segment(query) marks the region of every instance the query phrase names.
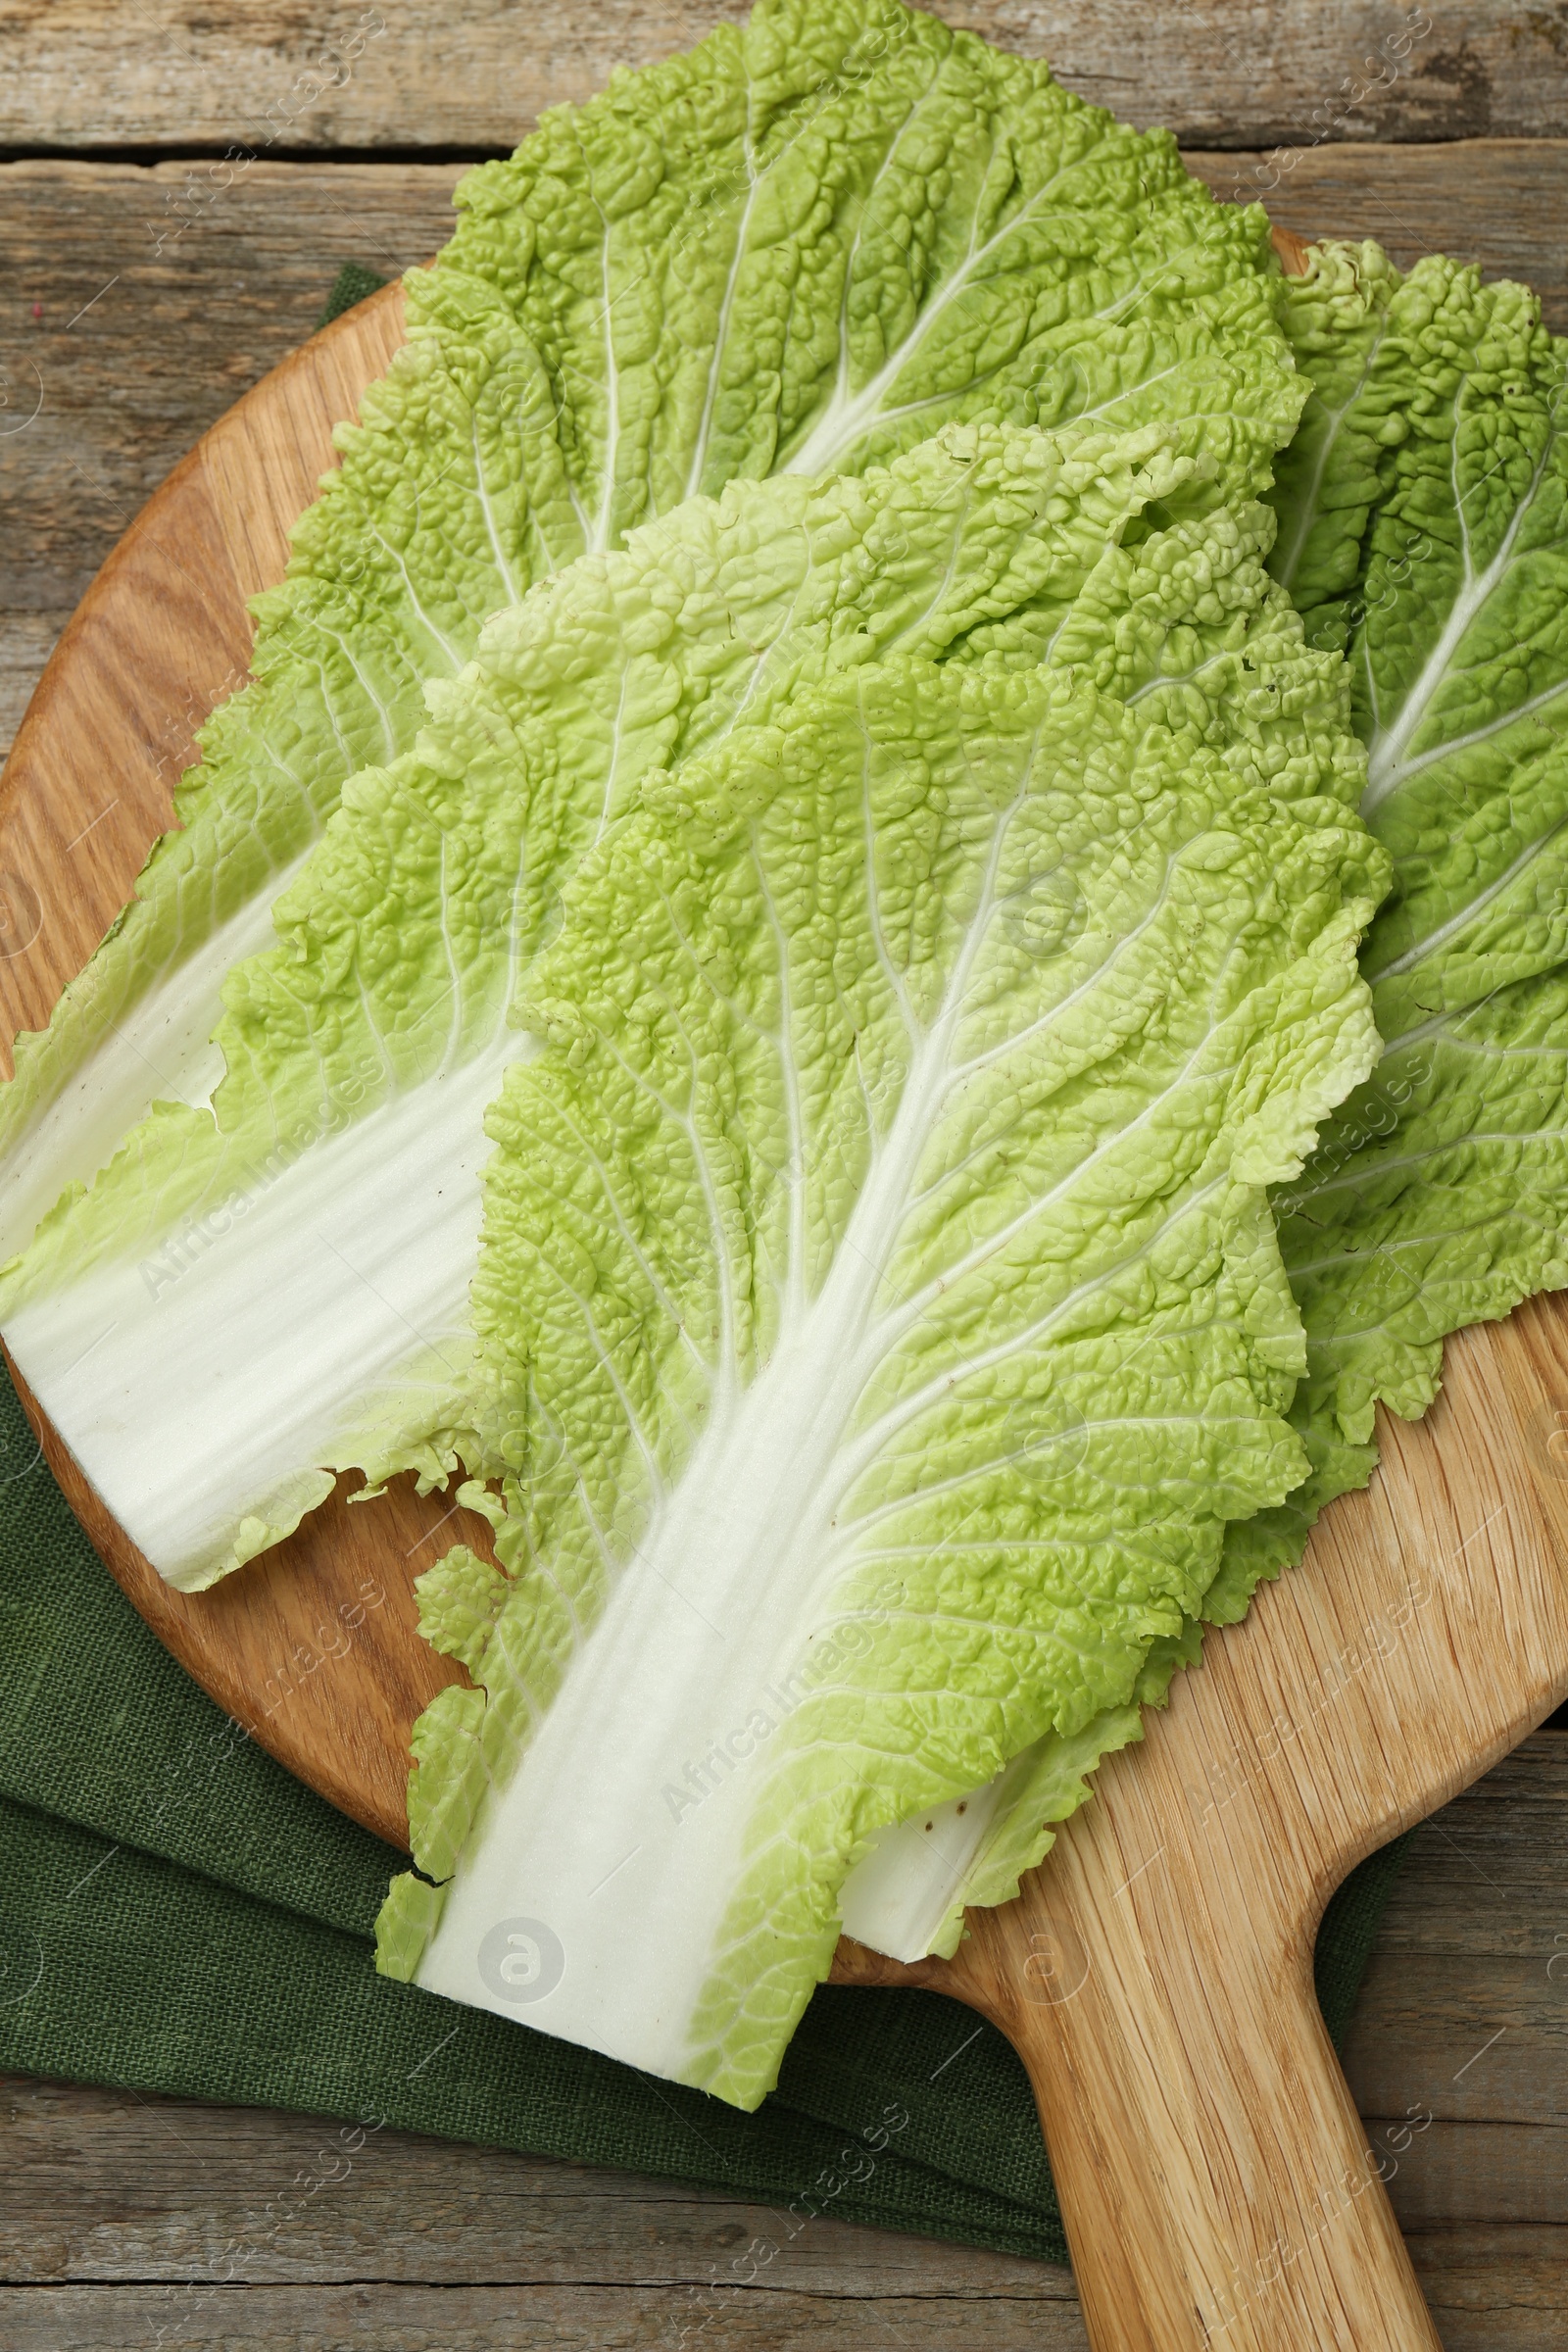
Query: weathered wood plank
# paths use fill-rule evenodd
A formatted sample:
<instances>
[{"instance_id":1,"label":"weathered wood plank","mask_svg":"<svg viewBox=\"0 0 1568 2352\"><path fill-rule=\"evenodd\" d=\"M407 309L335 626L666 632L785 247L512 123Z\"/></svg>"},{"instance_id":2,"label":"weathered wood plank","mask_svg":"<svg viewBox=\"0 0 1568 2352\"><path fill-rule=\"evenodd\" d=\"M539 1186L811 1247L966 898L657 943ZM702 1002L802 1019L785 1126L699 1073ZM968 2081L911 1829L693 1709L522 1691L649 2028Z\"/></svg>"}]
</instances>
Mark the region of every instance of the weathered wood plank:
<instances>
[{"instance_id":1,"label":"weathered wood plank","mask_svg":"<svg viewBox=\"0 0 1568 2352\"><path fill-rule=\"evenodd\" d=\"M1411 2252L1446 2352L1568 2352L1568 2230L1485 2227L1418 2234L1411 2239Z\"/></svg>"},{"instance_id":2,"label":"weathered wood plank","mask_svg":"<svg viewBox=\"0 0 1568 2352\"><path fill-rule=\"evenodd\" d=\"M1534 1736L1473 1788L1420 1830L1385 1919L1348 2041L1346 2067L1373 2147L1382 2155L1396 2211L1406 2230L1484 2222L1568 2226L1568 1732L1547 1730ZM1568 2314L1568 2266L1558 2277L1557 2303Z\"/></svg>"},{"instance_id":3,"label":"weathered wood plank","mask_svg":"<svg viewBox=\"0 0 1568 2352\"><path fill-rule=\"evenodd\" d=\"M201 2279L221 2274L243 2282L382 2280L414 2282L702 2283L758 2236L777 2244L769 2283L782 2290L856 2295L1071 2293L1069 2275L1011 2257L822 2220L789 2239L767 2208L678 2185L405 2134L375 2134L348 2161L333 2124L286 2113L226 2109L12 2077L0 2084L0 2152L9 2193L0 2222L0 2280L32 2284ZM1483 2223L1568 2228L1568 2131L1519 2122L1427 2121L1424 2107L1412 2119L1367 2116L1370 2142L1396 2169L1390 2185L1402 2225L1411 2231ZM293 2196L289 2184L338 2172L313 2197ZM281 2198L297 2218L269 2222Z\"/></svg>"},{"instance_id":4,"label":"weathered wood plank","mask_svg":"<svg viewBox=\"0 0 1568 2352\"><path fill-rule=\"evenodd\" d=\"M0 2287L0 2329L9 2352L125 2352L125 2347L160 2345L176 2352L617 2352L707 2342L756 2352L842 2352L847 2343L895 2344L901 2352L1083 2352L1086 2341L1075 2303L1039 2295L931 2293L858 2296L848 2308L843 2293L791 2293L760 2287L740 2291L716 2309L699 2297L655 2286L393 2285L373 2281L351 2285L211 2286L207 2291L152 2286ZM1562 2298L1568 2232L1481 2229L1416 2236L1411 2249L1446 2352L1562 2352L1568 2345L1568 2309Z\"/></svg>"},{"instance_id":5,"label":"weathered wood plank","mask_svg":"<svg viewBox=\"0 0 1568 2352\"><path fill-rule=\"evenodd\" d=\"M186 185L181 170L46 163L0 167L0 237L15 293L0 330L0 383L11 417L31 419L0 438L0 510L7 515L3 605L31 612L70 608L153 488L216 417L311 332L340 266L353 259L389 277L430 256L449 232L454 167L331 168L260 165L219 194L187 231L156 254L153 241L171 218L164 203Z\"/></svg>"},{"instance_id":6,"label":"weathered wood plank","mask_svg":"<svg viewBox=\"0 0 1568 2352\"><path fill-rule=\"evenodd\" d=\"M1363 2112L1399 2113L1412 2100L1432 2099L1446 2116L1568 2128L1568 1732L1539 1732L1461 1798L1421 1829L1385 1919L1349 2040L1347 2060ZM1500 2035L1483 2057L1475 2055L1494 2034Z\"/></svg>"},{"instance_id":7,"label":"weathered wood plank","mask_svg":"<svg viewBox=\"0 0 1568 2352\"><path fill-rule=\"evenodd\" d=\"M1536 1952L1544 1960L1559 1948L1554 1939L1561 1930L1568 1949L1568 1731L1553 1729L1535 1733L1454 1803L1421 1827L1381 1926L1375 1967L1395 1981L1406 1955L1480 1956ZM1554 1979L1568 1978L1568 1961L1554 1968Z\"/></svg>"},{"instance_id":8,"label":"weathered wood plank","mask_svg":"<svg viewBox=\"0 0 1568 2352\"><path fill-rule=\"evenodd\" d=\"M375 2283L353 2287L224 2287L198 2304L155 2287L0 2289L0 2324L9 2352L124 2352L124 2347L162 2344L171 2352L642 2352L655 2345L745 2347L745 2352L843 2352L847 2344L891 2345L909 2352L1082 2352L1085 2341L1075 2306L1023 2297L864 2298L849 2313L840 2299L755 2289L742 2293L698 2335L704 2312L651 2288L399 2287ZM1568 2317L1558 2297L1568 2253L1561 2231L1547 2247L1535 2231L1481 2230L1416 2242L1413 2251L1447 2352L1565 2352Z\"/></svg>"},{"instance_id":9,"label":"weathered wood plank","mask_svg":"<svg viewBox=\"0 0 1568 2352\"><path fill-rule=\"evenodd\" d=\"M549 104L588 96L617 65L640 66L691 45L720 21L745 16L739 0L604 0L588 11L564 0L469 0L459 10L420 0L382 10L362 0L214 0L198 12L172 0L106 12L95 0L8 0L0 10L0 145L20 151L104 149L120 143L186 150L240 145L263 152L510 148ZM938 0L936 12L1023 54L1048 57L1066 85L1142 124L1167 122L1188 143L1234 147L1554 133L1563 123L1568 86L1568 17L1560 5L1524 8L1499 0L1431 0L1423 7L1379 0L1187 0L1127 15L1097 0Z\"/></svg>"},{"instance_id":10,"label":"weathered wood plank","mask_svg":"<svg viewBox=\"0 0 1568 2352\"><path fill-rule=\"evenodd\" d=\"M865 2298L849 2315L838 2296L791 2295L758 2287L735 2295L699 2335L706 2313L656 2288L390 2287L375 2283L352 2288L226 2287L200 2303L184 2303L156 2288L0 2290L0 2335L11 2352L125 2352L125 2347L161 2344L173 2352L635 2352L656 2345L745 2347L745 2352L843 2352L848 2342L899 2346L902 2352L1084 2352L1086 2341L1075 2306L1033 2297Z\"/></svg>"},{"instance_id":11,"label":"weathered wood plank","mask_svg":"<svg viewBox=\"0 0 1568 2352\"><path fill-rule=\"evenodd\" d=\"M753 2287L714 2303L701 2293L640 2281L622 2285L491 2282L438 2286L368 2281L318 2286L299 2283L0 2287L0 2330L9 2352L124 2352L124 2347L160 2344L175 2352L422 2352L437 2342L449 2352L628 2352L707 2341L760 2352L840 2352L848 2342L892 2343L908 2352L1081 2352L1086 2340L1074 2301L1007 2287L976 2294L934 2280L929 2291L858 2294ZM1411 2249L1446 2352L1562 2352L1568 2345L1568 2309L1561 2292L1568 2262L1568 2231L1483 2227L1415 2235Z\"/></svg>"},{"instance_id":12,"label":"weathered wood plank","mask_svg":"<svg viewBox=\"0 0 1568 2352\"><path fill-rule=\"evenodd\" d=\"M1399 2165L1388 2183L1396 2215L1406 2234L1483 2224L1568 2228L1568 2130L1506 2121L1495 2123L1438 2120L1427 2126L1423 2104L1413 2100L1414 2115L1382 2119L1366 2116L1369 2142L1385 2163ZM1565 2270L1559 2293L1568 2312L1568 2274Z\"/></svg>"},{"instance_id":13,"label":"weathered wood plank","mask_svg":"<svg viewBox=\"0 0 1568 2352\"><path fill-rule=\"evenodd\" d=\"M771 2210L708 2190L386 2131L345 2158L336 2125L298 2115L219 2107L11 2077L0 2085L0 2164L15 2189L0 2216L0 2279L36 2284L233 2278L250 2283L385 2281L412 2283L705 2284L757 2236L777 2242L766 2283L780 2291L875 2297L934 2292L1072 2300L1070 2274L1053 2266L819 2218L789 2238Z\"/></svg>"},{"instance_id":14,"label":"weathered wood plank","mask_svg":"<svg viewBox=\"0 0 1568 2352\"><path fill-rule=\"evenodd\" d=\"M1480 1956L1382 1955L1370 1973L1348 2050L1362 2110L1382 2115L1399 2115L1411 2101L1424 2101L1449 2117L1480 2120L1509 2119L1568 2129L1568 1985L1545 1978L1550 1954L1537 1950ZM1521 1933L1548 1939L1563 1912L1563 1889L1557 1886L1547 1920Z\"/></svg>"},{"instance_id":15,"label":"weathered wood plank","mask_svg":"<svg viewBox=\"0 0 1568 2352\"><path fill-rule=\"evenodd\" d=\"M1560 333L1568 329L1568 140L1481 140L1454 145L1320 146L1286 169L1270 155L1190 151L1186 160L1222 197L1262 201L1277 223L1306 235L1376 239L1405 268L1425 253L1440 252L1479 265L1486 275L1521 278L1541 296L1545 321ZM1559 113L1559 126L1568 122L1567 106Z\"/></svg>"}]
</instances>

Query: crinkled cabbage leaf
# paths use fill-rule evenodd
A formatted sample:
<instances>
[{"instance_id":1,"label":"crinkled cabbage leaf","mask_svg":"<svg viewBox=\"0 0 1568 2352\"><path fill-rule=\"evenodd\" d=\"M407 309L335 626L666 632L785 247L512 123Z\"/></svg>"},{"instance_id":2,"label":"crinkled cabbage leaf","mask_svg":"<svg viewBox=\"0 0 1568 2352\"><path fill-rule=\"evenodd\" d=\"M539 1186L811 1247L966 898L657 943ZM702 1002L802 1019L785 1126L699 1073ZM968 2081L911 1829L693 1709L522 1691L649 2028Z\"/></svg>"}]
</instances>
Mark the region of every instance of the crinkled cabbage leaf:
<instances>
[{"instance_id":1,"label":"crinkled cabbage leaf","mask_svg":"<svg viewBox=\"0 0 1568 2352\"><path fill-rule=\"evenodd\" d=\"M1438 1393L1444 1337L1568 1282L1568 344L1546 332L1528 290L1433 256L1402 277L1372 244L1319 249L1306 277L1281 286L1286 330L1316 390L1281 470L1275 568L1317 646L1345 649L1369 767L1362 814L1394 858L1394 886L1361 953L1385 1045L1378 1068L1340 1109L1301 1177L1276 1197L1282 1246L1307 1331L1309 1368L1293 1415L1314 1460L1314 1477L1287 1509L1236 1533L1209 1613L1238 1615L1256 1577L1298 1555L1316 1509L1370 1474L1375 1404L1415 1418Z\"/></svg>"},{"instance_id":2,"label":"crinkled cabbage leaf","mask_svg":"<svg viewBox=\"0 0 1568 2352\"><path fill-rule=\"evenodd\" d=\"M860 469L961 416L1047 423L1089 413L1122 424L1170 417L1216 459L1227 495L1260 491L1303 397L1271 316L1271 266L1262 212L1219 206L1184 171L1168 135L1137 133L1059 89L1047 71L889 0L762 0L745 29L724 25L689 56L626 75L587 106L555 110L510 162L481 167L458 188L459 229L433 268L406 279L410 343L336 438L343 462L296 531L287 580L258 601L253 682L216 712L132 901L42 1032L18 1040L15 1080L0 1091L0 1257L21 1249L67 1183L89 1181L154 1101L206 1104L223 1064L212 1042L224 972L271 939L271 912L357 769L409 752L425 717L425 689L465 666L486 618L580 553L618 546L628 528L737 475Z\"/></svg>"},{"instance_id":3,"label":"crinkled cabbage leaf","mask_svg":"<svg viewBox=\"0 0 1568 2352\"><path fill-rule=\"evenodd\" d=\"M383 1920L382 1966L529 2022L750 2106L760 2097L839 1934L841 1885L879 1832L972 1789L1050 1737L1067 1744L1028 1766L1038 1797L1091 1761L1080 1737L1137 1696L1154 1643L1176 1644L1215 1573L1225 1522L1284 1498L1305 1462L1284 1417L1303 1357L1264 1188L1299 1167L1322 1118L1377 1053L1356 949L1385 866L1340 792L1276 792L1224 717L1225 662L1183 683L1193 716L1102 692L1080 668L1013 667L995 655L973 662L885 660L792 696L773 718L661 775L575 872L559 936L533 966L526 1015L544 1050L508 1073L490 1124L472 1378L506 1471L501 1496L465 1490L494 1520L499 1570L461 1550L420 1580L426 1629L477 1681L442 1692L418 1725L410 1819L423 1877L399 1881ZM1249 680L1275 700L1265 659Z\"/></svg>"}]
</instances>

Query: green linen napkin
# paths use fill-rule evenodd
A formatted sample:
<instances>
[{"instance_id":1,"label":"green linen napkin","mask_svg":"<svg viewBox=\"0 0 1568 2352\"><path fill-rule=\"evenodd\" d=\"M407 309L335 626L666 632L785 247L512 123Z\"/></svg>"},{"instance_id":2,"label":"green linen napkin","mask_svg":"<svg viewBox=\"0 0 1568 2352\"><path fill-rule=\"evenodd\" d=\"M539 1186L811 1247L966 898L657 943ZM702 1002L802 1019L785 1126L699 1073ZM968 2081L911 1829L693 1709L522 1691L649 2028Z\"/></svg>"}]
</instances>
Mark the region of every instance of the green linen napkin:
<instances>
[{"instance_id":1,"label":"green linen napkin","mask_svg":"<svg viewBox=\"0 0 1568 2352\"><path fill-rule=\"evenodd\" d=\"M1067 2254L1027 2077L1005 2038L958 2005L932 1993L821 1988L789 2050L779 2089L752 2116L527 2029L378 1977L371 1962L372 1920L400 1856L299 1785L219 1711L157 1642L104 1570L47 1470L7 1379L0 1385L0 2065L26 2073L345 2118L342 2147L384 2125L703 2183L773 2208L772 2237L746 2257L754 2267L823 2213L1060 2262ZM1365 1862L1328 1906L1316 1953L1318 1994L1335 2036L1347 2026L1404 1839ZM384 282L356 263L340 271L321 325ZM234 2245L214 2249L214 2269L244 2259Z\"/></svg>"},{"instance_id":2,"label":"green linen napkin","mask_svg":"<svg viewBox=\"0 0 1568 2352\"><path fill-rule=\"evenodd\" d=\"M374 271L356 262L349 262L341 268L329 293L325 306L315 324L318 332L344 313L382 288L389 281Z\"/></svg>"},{"instance_id":3,"label":"green linen napkin","mask_svg":"<svg viewBox=\"0 0 1568 2352\"><path fill-rule=\"evenodd\" d=\"M167 1653L109 1578L52 1479L6 1380L0 1402L0 2065L24 2072L230 2102L290 2108L701 2182L775 2208L775 2243L824 2213L1061 2262L1066 2248L1024 2069L1001 2034L944 1996L822 1987L791 2046L779 2090L753 2116L486 2013L468 2010L373 1973L370 1929L387 1879L403 1858L305 1789L223 1716ZM1362 1865L1328 1908L1317 1950L1318 1990L1333 2031L1346 2024L1404 1840Z\"/></svg>"}]
</instances>

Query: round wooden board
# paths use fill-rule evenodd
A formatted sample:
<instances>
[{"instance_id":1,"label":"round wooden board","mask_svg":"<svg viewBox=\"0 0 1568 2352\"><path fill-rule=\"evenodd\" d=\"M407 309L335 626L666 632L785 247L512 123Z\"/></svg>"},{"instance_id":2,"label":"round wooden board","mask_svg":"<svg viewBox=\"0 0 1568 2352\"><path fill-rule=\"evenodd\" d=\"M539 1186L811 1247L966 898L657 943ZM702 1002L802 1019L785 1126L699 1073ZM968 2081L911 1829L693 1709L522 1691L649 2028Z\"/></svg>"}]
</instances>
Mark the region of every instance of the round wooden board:
<instances>
[{"instance_id":1,"label":"round wooden board","mask_svg":"<svg viewBox=\"0 0 1568 2352\"><path fill-rule=\"evenodd\" d=\"M1559 1412L1568 1427L1568 1308L1548 1298L1450 1345L1445 1397L1422 1425L1384 1424L1385 1462L1371 1489L1328 1512L1301 1570L1261 1592L1246 1624L1208 1637L1201 1669L1185 1675L1143 1746L1113 1759L1016 1904L975 1919L957 1959L905 1969L845 1944L835 1971L841 1982L927 1984L969 2001L1000 2023L1022 2051L1037 2088L1096 2352L1195 2352L1222 2332L1230 2352L1320 2343L1400 2352L1436 2344L1310 1992L1310 1942L1324 1899L1357 1858L1482 1772L1568 1691L1568 1465L1555 1458ZM282 574L288 526L332 460L330 433L402 339L401 293L393 287L324 330L223 417L155 496L96 579L42 678L0 786L0 1005L9 1032L39 1025L129 893L203 716L244 674L250 634L243 599ZM485 1550L485 1525L403 1481L371 1504L327 1503L289 1543L200 1597L172 1592L125 1538L24 1393L54 1471L118 1582L197 1681L289 1769L385 1839L404 1842L409 1727L450 1669L417 1640L412 1579L457 1535ZM1297 240L1278 237L1287 268L1300 267Z\"/></svg>"}]
</instances>

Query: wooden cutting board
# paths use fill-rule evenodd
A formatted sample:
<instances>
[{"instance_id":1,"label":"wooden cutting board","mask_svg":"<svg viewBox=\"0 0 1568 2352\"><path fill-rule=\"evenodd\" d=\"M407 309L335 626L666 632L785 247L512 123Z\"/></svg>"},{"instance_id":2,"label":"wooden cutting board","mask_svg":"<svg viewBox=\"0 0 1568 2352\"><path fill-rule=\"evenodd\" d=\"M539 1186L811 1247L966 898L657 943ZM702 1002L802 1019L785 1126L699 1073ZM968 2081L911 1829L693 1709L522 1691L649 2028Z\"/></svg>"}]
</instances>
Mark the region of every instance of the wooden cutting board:
<instances>
[{"instance_id":1,"label":"wooden cutting board","mask_svg":"<svg viewBox=\"0 0 1568 2352\"><path fill-rule=\"evenodd\" d=\"M1383 1424L1384 1463L1371 1488L1326 1513L1301 1569L1260 1593L1245 1625L1214 1635L1141 1746L1113 1759L1017 1903L979 1915L957 1958L904 1968L844 1942L834 1970L840 1983L923 1984L963 1999L994 2020L1020 2049L1037 2093L1095 2352L1295 2352L1296 2346L1400 2352L1438 2344L1311 1991L1311 1946L1324 1900L1357 1859L1483 1773L1568 1691L1568 1303L1542 1300L1449 1345L1445 1396L1422 1425ZM288 527L332 461L330 431L403 339L401 293L392 287L317 336L220 419L155 496L99 574L44 673L0 784L0 1018L7 1036L41 1023L129 893L204 715L244 674L251 633L243 600L282 575ZM293 1772L392 1844L404 1843L409 1726L435 1690L462 1674L417 1640L412 1580L459 1536L486 1551L484 1524L401 1481L374 1504L349 1506L345 1487L294 1539L204 1596L166 1589L115 1523L24 1394L51 1465L108 1566L146 1619L214 1697Z\"/></svg>"}]
</instances>

